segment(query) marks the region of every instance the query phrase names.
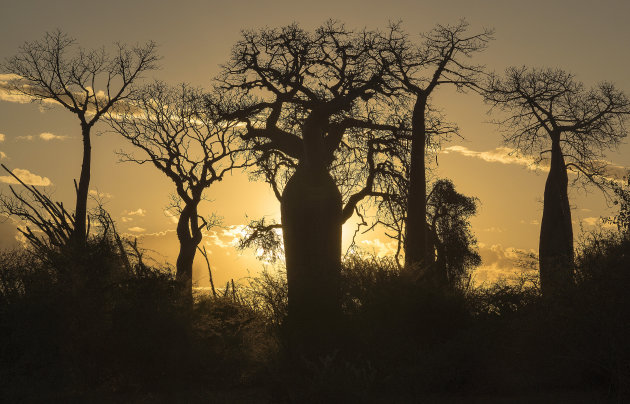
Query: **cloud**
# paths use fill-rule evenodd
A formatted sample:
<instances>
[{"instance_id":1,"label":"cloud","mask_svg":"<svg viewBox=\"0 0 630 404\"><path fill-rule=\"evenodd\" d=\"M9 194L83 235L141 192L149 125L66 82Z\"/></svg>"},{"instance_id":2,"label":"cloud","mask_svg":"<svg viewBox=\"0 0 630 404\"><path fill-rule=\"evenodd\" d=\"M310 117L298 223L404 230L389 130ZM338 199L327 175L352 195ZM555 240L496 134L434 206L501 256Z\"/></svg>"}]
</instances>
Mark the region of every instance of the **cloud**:
<instances>
[{"instance_id":1,"label":"cloud","mask_svg":"<svg viewBox=\"0 0 630 404\"><path fill-rule=\"evenodd\" d=\"M493 227L495 226L487 228L481 230L485 232L497 233L501 233L504 232L504 229L499 227Z\"/></svg>"},{"instance_id":2,"label":"cloud","mask_svg":"<svg viewBox=\"0 0 630 404\"><path fill-rule=\"evenodd\" d=\"M222 229L220 233L216 231L212 231L206 235L210 239L208 244L213 244L221 248L237 247L239 240L247 234L247 226L242 224L243 225L231 225L226 228Z\"/></svg>"},{"instance_id":3,"label":"cloud","mask_svg":"<svg viewBox=\"0 0 630 404\"><path fill-rule=\"evenodd\" d=\"M581 219L581 221L584 225L592 227L600 227L603 229L613 229L618 227L613 223L607 222L604 218L600 217L586 217Z\"/></svg>"},{"instance_id":4,"label":"cloud","mask_svg":"<svg viewBox=\"0 0 630 404\"><path fill-rule=\"evenodd\" d=\"M477 158L487 162L519 165L533 171L549 171L549 159L544 159L540 162L536 162L533 157L520 155L515 149L504 147L500 147L487 151L477 151L471 150L464 146L456 145L444 149L440 152L446 154L456 153L468 157ZM615 164L611 162L600 160L592 162L601 169L605 179L619 181L630 173L629 168ZM570 171L575 176L578 172Z\"/></svg>"},{"instance_id":5,"label":"cloud","mask_svg":"<svg viewBox=\"0 0 630 404\"><path fill-rule=\"evenodd\" d=\"M604 166L603 173L606 178L610 180L614 180L618 181L622 179L630 174L630 168L622 166L609 162L601 162L606 165Z\"/></svg>"},{"instance_id":6,"label":"cloud","mask_svg":"<svg viewBox=\"0 0 630 404\"><path fill-rule=\"evenodd\" d=\"M128 217L124 217L124 215L121 219L123 223L127 223L128 222L133 221L133 218Z\"/></svg>"},{"instance_id":7,"label":"cloud","mask_svg":"<svg viewBox=\"0 0 630 404\"><path fill-rule=\"evenodd\" d=\"M145 228L135 226L137 227L131 227L126 230L136 233L141 233L143 234L131 234L126 232L122 233L123 236L128 237L138 238L139 240L143 240L149 238L162 238L168 236L174 235L174 243L169 247L174 247L178 250L179 246L175 230L167 230L149 233L143 233L147 230ZM154 252L159 252L157 251L151 251Z\"/></svg>"},{"instance_id":8,"label":"cloud","mask_svg":"<svg viewBox=\"0 0 630 404\"><path fill-rule=\"evenodd\" d=\"M595 217L585 217L587 218L583 218L582 221L583 223L589 226L594 226L601 221L601 218Z\"/></svg>"},{"instance_id":9,"label":"cloud","mask_svg":"<svg viewBox=\"0 0 630 404\"><path fill-rule=\"evenodd\" d=\"M98 190L92 189L93 190L89 190L89 195L100 199L105 198L111 198L114 196L109 193L105 192L99 192Z\"/></svg>"},{"instance_id":10,"label":"cloud","mask_svg":"<svg viewBox=\"0 0 630 404\"><path fill-rule=\"evenodd\" d=\"M380 239L376 238L372 239L361 240L359 243L362 248L369 250L373 253L379 257L394 256L396 252L397 248L397 244L394 240L387 243L382 242Z\"/></svg>"},{"instance_id":11,"label":"cloud","mask_svg":"<svg viewBox=\"0 0 630 404\"><path fill-rule=\"evenodd\" d=\"M532 221L527 221L523 219L522 219L518 222L521 224L539 225L540 225L540 222L538 220L534 219L530 220Z\"/></svg>"},{"instance_id":12,"label":"cloud","mask_svg":"<svg viewBox=\"0 0 630 404\"><path fill-rule=\"evenodd\" d=\"M475 151L459 145L456 145L445 148L440 152L447 154L456 153L468 157L477 158L487 162L506 164L512 164L524 166L530 170L537 170L542 169L547 170L549 169L536 163L532 157L519 155L515 149L504 147L500 147L487 151Z\"/></svg>"},{"instance_id":13,"label":"cloud","mask_svg":"<svg viewBox=\"0 0 630 404\"><path fill-rule=\"evenodd\" d=\"M141 236L143 237L165 237L171 235L171 233L175 235L176 236L175 230L166 230L157 232L150 233L146 233Z\"/></svg>"},{"instance_id":14,"label":"cloud","mask_svg":"<svg viewBox=\"0 0 630 404\"><path fill-rule=\"evenodd\" d=\"M57 140L64 140L68 138L69 136L56 135L52 133L48 132L44 132L37 136L37 137L42 140L46 141ZM22 136L18 136L17 135L16 140L32 141L36 138L34 135L24 135Z\"/></svg>"},{"instance_id":15,"label":"cloud","mask_svg":"<svg viewBox=\"0 0 630 404\"><path fill-rule=\"evenodd\" d=\"M486 245L479 242L479 253L482 259L482 265L477 268L473 273L473 278L475 285L490 284L502 279L509 280L518 279L521 275L535 273L537 270L536 252L533 250L528 250L511 247L505 247L501 245Z\"/></svg>"},{"instance_id":16,"label":"cloud","mask_svg":"<svg viewBox=\"0 0 630 404\"><path fill-rule=\"evenodd\" d=\"M35 97L31 95L27 95L15 90L15 88L22 89L26 92L33 93L38 90L37 87L30 86L28 82L18 75L12 74L0 74L0 100L4 101L24 104L33 102L34 101L40 101L47 104L54 104L59 105L59 103L51 99L47 99L39 100ZM80 93L74 93L79 97L83 94ZM68 101L68 97L64 97ZM40 94L44 95L41 91Z\"/></svg>"},{"instance_id":17,"label":"cloud","mask_svg":"<svg viewBox=\"0 0 630 404\"><path fill-rule=\"evenodd\" d=\"M0 133L0 142L3 142L5 140L6 136L2 133Z\"/></svg>"},{"instance_id":18,"label":"cloud","mask_svg":"<svg viewBox=\"0 0 630 404\"><path fill-rule=\"evenodd\" d=\"M230 237L232 238L232 244L236 244L240 238L244 236L247 232L246 228L248 227L245 225L232 225L222 230L223 236Z\"/></svg>"},{"instance_id":19,"label":"cloud","mask_svg":"<svg viewBox=\"0 0 630 404\"><path fill-rule=\"evenodd\" d=\"M206 236L210 239L208 244L212 244L217 246L221 248L228 248L233 247L237 244L231 242L234 240L223 240L219 234L215 231L213 231Z\"/></svg>"},{"instance_id":20,"label":"cloud","mask_svg":"<svg viewBox=\"0 0 630 404\"><path fill-rule=\"evenodd\" d=\"M0 74L0 100L9 102L25 104L25 103L38 102L42 105L62 105L57 101L48 97L49 93L37 86L30 85L28 80L23 79L21 76L13 74ZM87 113L92 116L95 112L94 103L94 96L99 100L99 104L105 104L108 100L107 95L102 89L95 92L89 85L85 88L89 93L90 99L88 104ZM75 100L80 103L85 99L85 93L82 89L74 88L79 91L73 91L72 95ZM130 109L130 104L120 101L109 110L114 113L122 107ZM66 103L72 104L71 98L65 94L59 97Z\"/></svg>"},{"instance_id":21,"label":"cloud","mask_svg":"<svg viewBox=\"0 0 630 404\"><path fill-rule=\"evenodd\" d=\"M7 158L7 156L4 152L0 151L0 160Z\"/></svg>"},{"instance_id":22,"label":"cloud","mask_svg":"<svg viewBox=\"0 0 630 404\"><path fill-rule=\"evenodd\" d=\"M9 84L9 80L10 81L20 80L20 76L12 74L0 74L0 100L4 101L20 103L28 103L32 101L31 97L11 91Z\"/></svg>"},{"instance_id":23,"label":"cloud","mask_svg":"<svg viewBox=\"0 0 630 404\"><path fill-rule=\"evenodd\" d=\"M147 211L141 208L138 209L134 211L126 211L125 214L131 216L145 216L147 212Z\"/></svg>"},{"instance_id":24,"label":"cloud","mask_svg":"<svg viewBox=\"0 0 630 404\"><path fill-rule=\"evenodd\" d=\"M164 215L168 217L172 223L178 223L178 216L167 209L164 210Z\"/></svg>"},{"instance_id":25,"label":"cloud","mask_svg":"<svg viewBox=\"0 0 630 404\"><path fill-rule=\"evenodd\" d=\"M27 185L42 186L49 186L53 183L46 177L42 177L31 172L25 169L16 168L11 172ZM11 184L20 184L13 176L7 175L5 176L0 176L0 182Z\"/></svg>"},{"instance_id":26,"label":"cloud","mask_svg":"<svg viewBox=\"0 0 630 404\"><path fill-rule=\"evenodd\" d=\"M45 141L56 140L64 140L69 137L67 136L56 135L48 132L44 132L39 135L39 138Z\"/></svg>"}]
</instances>

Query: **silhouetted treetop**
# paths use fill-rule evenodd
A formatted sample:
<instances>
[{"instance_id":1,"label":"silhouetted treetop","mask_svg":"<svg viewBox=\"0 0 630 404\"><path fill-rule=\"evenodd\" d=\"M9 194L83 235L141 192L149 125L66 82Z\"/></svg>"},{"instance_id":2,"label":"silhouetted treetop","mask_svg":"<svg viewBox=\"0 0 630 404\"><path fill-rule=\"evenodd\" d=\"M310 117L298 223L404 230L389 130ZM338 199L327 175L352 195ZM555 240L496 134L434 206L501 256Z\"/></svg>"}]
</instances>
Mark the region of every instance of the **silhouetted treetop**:
<instances>
[{"instance_id":1,"label":"silhouetted treetop","mask_svg":"<svg viewBox=\"0 0 630 404\"><path fill-rule=\"evenodd\" d=\"M493 38L494 30L486 28L475 34L468 33L469 25L464 19L454 25L438 25L430 31L420 35L421 39L418 43L413 41L403 29L401 22L390 25L389 30L379 36L381 44L380 56L384 62L384 66L393 79L390 83L394 86L415 94L424 94L429 95L436 86L447 84L455 85L459 88L477 88L480 80L484 77L484 65L470 63L473 55L486 49L489 43Z\"/></svg>"},{"instance_id":2,"label":"silhouetted treetop","mask_svg":"<svg viewBox=\"0 0 630 404\"><path fill-rule=\"evenodd\" d=\"M259 31L244 31L242 40L234 46L231 61L226 66L229 75L226 79L226 84L244 89L264 89L276 95L280 100L297 104L309 109L318 107L326 109L323 104L329 103L328 110L329 114L336 112L357 97L367 98L383 82L370 56L374 49L376 39L374 33L368 32L355 33L346 29L343 24L329 21L312 33L305 31L295 24L277 29L267 29Z\"/></svg>"},{"instance_id":3,"label":"silhouetted treetop","mask_svg":"<svg viewBox=\"0 0 630 404\"><path fill-rule=\"evenodd\" d=\"M123 152L118 153L124 161L131 161L141 164L150 162L167 175L176 184L178 196L184 201L200 198L201 194L211 183L221 180L227 172L234 168L238 133L236 129L237 121L228 121L221 118L211 109L205 108L208 97L201 89L184 84L173 87L162 82L157 81L139 89L130 101L113 114L108 121L114 130L129 140L133 145L142 150L145 157L139 157L131 153Z\"/></svg>"},{"instance_id":4,"label":"silhouetted treetop","mask_svg":"<svg viewBox=\"0 0 630 404\"><path fill-rule=\"evenodd\" d=\"M241 106L234 111L226 111L228 116L241 118L247 125L242 137L251 148L257 163L258 171L272 186L276 196L280 198L284 185L300 162L327 168L336 179L347 201L351 203L347 210L351 214L359 196L351 197L366 187L356 185L370 179L370 166L366 163L375 153L367 149L376 150L383 141L383 131L400 130L400 123L387 108L388 101L379 96L390 92L384 85L384 68L376 61L377 35L370 31L354 32L335 22L330 21L312 32L307 32L295 24L280 28L243 32L243 38L234 46L230 62L226 64L220 79L223 89L241 94ZM353 164L360 164L363 168L349 167ZM361 177L360 172L367 173Z\"/></svg>"},{"instance_id":5,"label":"silhouetted treetop","mask_svg":"<svg viewBox=\"0 0 630 404\"><path fill-rule=\"evenodd\" d=\"M614 198L613 203L619 206L619 213L612 218L606 219L610 223L615 224L620 232L627 237L630 237L630 172L620 181L611 180L610 184L614 194Z\"/></svg>"},{"instance_id":6,"label":"silhouetted treetop","mask_svg":"<svg viewBox=\"0 0 630 404\"><path fill-rule=\"evenodd\" d=\"M486 98L493 108L497 108L507 113L507 117L497 122L504 132L504 140L521 152L542 161L545 154L551 152L550 145L553 137L557 137L561 146L567 168L591 181L600 182L597 178L606 175L606 162L603 157L606 150L617 147L627 135L626 121L630 113L630 99L610 82L601 82L589 90L570 73L560 69L531 69L524 67L512 67L507 69L504 77L493 75L489 82Z\"/></svg>"},{"instance_id":7,"label":"silhouetted treetop","mask_svg":"<svg viewBox=\"0 0 630 404\"><path fill-rule=\"evenodd\" d=\"M46 33L43 40L23 43L18 54L2 63L2 70L18 76L9 82L10 90L37 100L53 100L72 112L78 115L82 122L92 125L118 101L128 98L133 92L132 84L146 71L156 69L159 58L156 53L156 44L152 42L132 47L117 43L113 52L108 53L105 48L93 49L78 48L76 40L58 29L51 33Z\"/></svg>"},{"instance_id":8,"label":"silhouetted treetop","mask_svg":"<svg viewBox=\"0 0 630 404\"><path fill-rule=\"evenodd\" d=\"M432 241L432 246L435 252L437 268L446 284L454 286L466 279L472 269L481 264L481 259L476 249L476 239L471 231L470 218L477 213L478 199L474 197L470 197L457 192L452 181L445 179L435 181L427 199L428 210L427 219Z\"/></svg>"}]
</instances>

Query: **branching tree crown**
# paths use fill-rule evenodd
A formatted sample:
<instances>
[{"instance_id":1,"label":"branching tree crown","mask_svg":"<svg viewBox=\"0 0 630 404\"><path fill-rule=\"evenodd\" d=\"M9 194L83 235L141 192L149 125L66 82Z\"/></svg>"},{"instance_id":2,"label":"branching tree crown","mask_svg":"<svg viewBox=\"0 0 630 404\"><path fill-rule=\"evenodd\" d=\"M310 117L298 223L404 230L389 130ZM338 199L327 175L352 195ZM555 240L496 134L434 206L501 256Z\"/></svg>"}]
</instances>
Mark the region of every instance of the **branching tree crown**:
<instances>
[{"instance_id":1,"label":"branching tree crown","mask_svg":"<svg viewBox=\"0 0 630 404\"><path fill-rule=\"evenodd\" d=\"M205 108L207 97L202 90L185 84L175 87L171 87L162 82L157 81L139 89L131 101L109 116L108 122L116 132L122 135L141 151L143 156L123 151L118 152L122 160L140 164L151 163L170 178L175 185L178 197L184 202L201 200L203 191L213 183L222 180L226 173L235 168L236 122L220 120L213 111Z\"/></svg>"},{"instance_id":2,"label":"branching tree crown","mask_svg":"<svg viewBox=\"0 0 630 404\"><path fill-rule=\"evenodd\" d=\"M601 186L607 179L605 152L618 146L627 135L626 121L630 113L630 101L625 94L610 83L603 82L590 89L586 89L582 83L577 81L573 75L561 69L531 69L524 67L512 67L507 69L503 78L493 74L489 82L486 98L492 107L507 113L507 117L497 122L503 131L505 142L524 154L532 156L539 162L548 161L552 140L557 139L560 144L567 169L576 173L578 179L583 179Z\"/></svg>"},{"instance_id":3,"label":"branching tree crown","mask_svg":"<svg viewBox=\"0 0 630 404\"><path fill-rule=\"evenodd\" d=\"M493 38L494 31L490 29L484 29L479 34L468 34L469 23L462 19L457 25L438 25L431 31L421 34L421 40L419 44L414 43L403 29L401 23L391 24L388 31L380 36L380 40L382 44L380 55L386 62L387 69L391 75L392 80L391 85L413 94L429 96L437 86L447 84L454 85L459 89L464 90L468 88L477 89L481 80L484 76L485 66L469 62L473 55L486 49L489 43Z\"/></svg>"},{"instance_id":4,"label":"branching tree crown","mask_svg":"<svg viewBox=\"0 0 630 404\"><path fill-rule=\"evenodd\" d=\"M43 40L28 42L22 45L17 55L0 64L0 70L15 76L8 83L9 90L16 94L23 95L34 101L42 102L46 101L59 104L77 116L80 122L83 142L83 157L80 178L76 190L77 195L73 239L83 243L87 236L87 203L91 169L91 129L100 118L118 104L132 96L135 91L134 82L141 78L142 74L157 67L156 45L152 42L130 48L121 44L116 44L116 50L111 56L104 49L90 50L78 48L75 40L58 30L44 36Z\"/></svg>"},{"instance_id":5,"label":"branching tree crown","mask_svg":"<svg viewBox=\"0 0 630 404\"><path fill-rule=\"evenodd\" d=\"M122 44L116 44L116 51L110 56L104 48L91 50L77 48L76 40L58 30L51 33L46 33L42 41L27 42L21 46L18 54L4 62L1 67L4 72L16 75L8 84L11 91L31 98L36 101L54 101L78 116L82 125L93 126L116 102L128 99L136 90L132 85L145 71L157 68L156 43L149 42L141 46L128 47Z\"/></svg>"},{"instance_id":6,"label":"branching tree crown","mask_svg":"<svg viewBox=\"0 0 630 404\"><path fill-rule=\"evenodd\" d=\"M343 25L330 21L311 34L294 25L257 32L246 31L234 48L231 61L226 65L221 80L225 89L247 93L245 105L237 115L246 122L246 132L243 137L249 144L257 162L257 174L262 175L271 185L279 200L284 186L300 162L328 169L335 177L347 202L343 218L351 216L357 202L368 193L375 173L370 176L367 162L369 152L374 156L383 146L376 131L397 129L398 122L388 119L377 99L384 92L383 69L375 63L376 37L372 32L350 32ZM363 166L362 170L351 166L359 163Z\"/></svg>"},{"instance_id":7,"label":"branching tree crown","mask_svg":"<svg viewBox=\"0 0 630 404\"><path fill-rule=\"evenodd\" d=\"M216 221L207 219L197 213L204 191L217 181L221 181L228 172L243 165L236 161L235 155L240 151L236 149L237 122L219 119L215 110L206 108L208 97L199 89L183 84L176 87L171 87L162 82L155 82L138 90L131 99L114 113L109 115L108 120L111 127L141 151L141 157L131 153L120 151L121 160L141 164L150 163L171 179L176 189L177 197L173 207L178 211L177 235L180 243L180 251L177 261L177 279L182 284L186 299L191 302L192 284L192 266L196 250L202 239L202 230ZM213 105L224 106L225 100L216 100Z\"/></svg>"}]
</instances>

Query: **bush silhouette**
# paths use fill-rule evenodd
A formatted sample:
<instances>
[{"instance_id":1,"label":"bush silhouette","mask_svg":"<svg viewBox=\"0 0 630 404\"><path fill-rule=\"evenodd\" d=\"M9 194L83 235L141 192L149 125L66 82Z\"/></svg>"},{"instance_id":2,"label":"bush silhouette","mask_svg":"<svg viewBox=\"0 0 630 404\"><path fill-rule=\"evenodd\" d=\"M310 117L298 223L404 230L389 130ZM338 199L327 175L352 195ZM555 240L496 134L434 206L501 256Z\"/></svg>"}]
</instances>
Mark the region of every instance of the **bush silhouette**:
<instances>
[{"instance_id":1,"label":"bush silhouette","mask_svg":"<svg viewBox=\"0 0 630 404\"><path fill-rule=\"evenodd\" d=\"M344 261L341 274L342 318L334 330L335 346L328 353L301 356L287 349L286 314L286 278L283 271L266 272L244 284L217 291L217 296L198 296L192 311L184 309L178 299L176 283L169 268L150 267L130 250L123 254L113 233L90 237L84 250L5 251L0 258L0 385L3 400L51 401L143 399L172 397L191 401L266 402L322 402L340 400L359 402L403 402L458 395L525 397L531 401L553 399L562 391L579 391L574 396L625 398L628 393L630 354L628 344L629 239L617 234L594 234L579 248L575 286L559 301L543 299L536 284L526 281L500 282L487 288L431 288L416 280L416 272L400 270L393 259L353 255Z\"/></svg>"}]
</instances>

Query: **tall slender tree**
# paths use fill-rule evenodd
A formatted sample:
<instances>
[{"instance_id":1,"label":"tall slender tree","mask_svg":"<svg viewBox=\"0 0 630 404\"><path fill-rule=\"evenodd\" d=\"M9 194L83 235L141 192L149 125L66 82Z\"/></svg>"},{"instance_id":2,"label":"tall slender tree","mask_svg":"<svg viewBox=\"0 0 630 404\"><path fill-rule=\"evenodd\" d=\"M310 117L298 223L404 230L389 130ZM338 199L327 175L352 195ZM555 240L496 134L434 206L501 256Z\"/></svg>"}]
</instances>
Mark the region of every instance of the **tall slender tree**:
<instances>
[{"instance_id":1,"label":"tall slender tree","mask_svg":"<svg viewBox=\"0 0 630 404\"><path fill-rule=\"evenodd\" d=\"M462 21L456 25L438 26L422 36L421 44L415 44L402 29L399 23L392 25L386 34L381 35L381 46L380 57L390 78L389 82L393 88L407 94L412 104L409 179L409 186L406 212L405 263L407 267L431 264L433 255L428 241L429 233L426 220L427 212L427 173L426 161L430 145L438 141L432 134L429 123L430 99L439 86L451 85L463 90L476 87L483 75L483 66L469 63L469 59L475 54L484 50L492 37L493 31L487 29L475 34L468 34L468 22Z\"/></svg>"},{"instance_id":2,"label":"tall slender tree","mask_svg":"<svg viewBox=\"0 0 630 404\"><path fill-rule=\"evenodd\" d=\"M160 81L141 88L122 106L108 116L108 122L114 130L132 143L141 153L141 158L132 153L120 152L122 160L140 164L151 163L175 184L177 199L175 206L179 215L176 229L180 247L176 265L176 278L181 287L185 301L192 302L192 288L193 262L197 248L202 239L202 230L213 222L200 215L198 209L204 193L214 183L222 180L227 173L240 166L235 160L237 132L235 128L237 122L221 120L214 110L206 108L207 96L199 89L182 84L177 87L170 87Z\"/></svg>"},{"instance_id":3,"label":"tall slender tree","mask_svg":"<svg viewBox=\"0 0 630 404\"><path fill-rule=\"evenodd\" d=\"M151 41L141 46L129 47L116 43L116 49L111 56L103 49L89 50L78 48L75 40L59 30L51 33L46 33L43 39L23 44L17 55L5 61L0 67L1 72L15 75L8 83L10 91L29 97L33 101L51 101L62 106L77 116L80 124L83 144L83 155L79 182L76 186L76 199L74 227L71 239L80 243L84 242L87 236L87 203L91 171L91 130L101 117L117 104L133 95L135 91L133 84L140 79L143 73L157 67L156 45Z\"/></svg>"},{"instance_id":4,"label":"tall slender tree","mask_svg":"<svg viewBox=\"0 0 630 404\"><path fill-rule=\"evenodd\" d=\"M623 138L627 136L626 120L630 114L630 101L625 94L610 83L603 82L588 90L569 73L559 69L534 69L513 67L508 69L503 77L493 75L488 84L485 98L491 105L507 113L507 117L497 122L505 132L504 140L519 152L536 158L538 162L549 163L549 172L545 186L539 245L539 259L541 286L544 295L551 296L572 284L574 263L573 233L568 191L570 171L576 174L576 180L582 179L602 187L606 182L607 173L604 152L617 147Z\"/></svg>"}]
</instances>

